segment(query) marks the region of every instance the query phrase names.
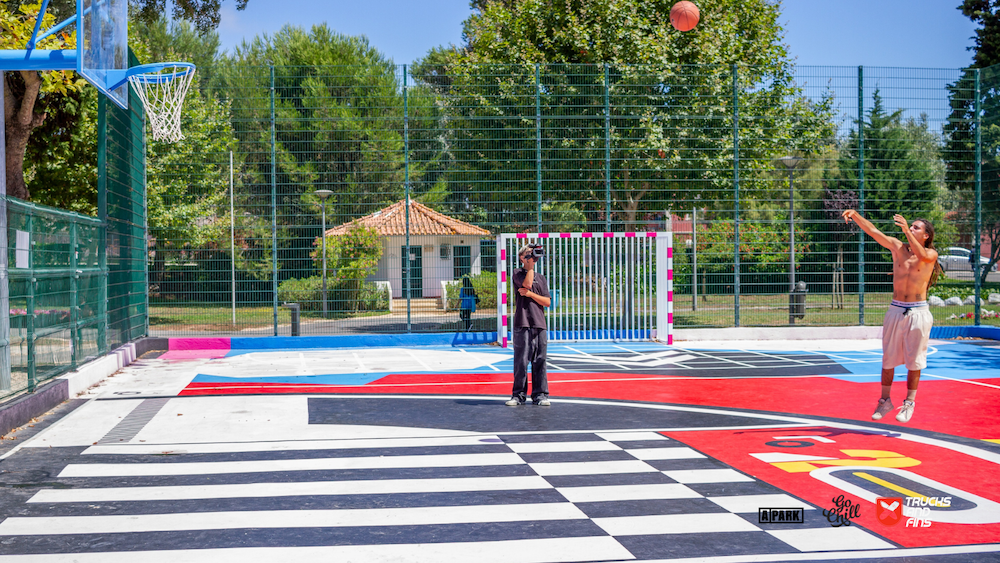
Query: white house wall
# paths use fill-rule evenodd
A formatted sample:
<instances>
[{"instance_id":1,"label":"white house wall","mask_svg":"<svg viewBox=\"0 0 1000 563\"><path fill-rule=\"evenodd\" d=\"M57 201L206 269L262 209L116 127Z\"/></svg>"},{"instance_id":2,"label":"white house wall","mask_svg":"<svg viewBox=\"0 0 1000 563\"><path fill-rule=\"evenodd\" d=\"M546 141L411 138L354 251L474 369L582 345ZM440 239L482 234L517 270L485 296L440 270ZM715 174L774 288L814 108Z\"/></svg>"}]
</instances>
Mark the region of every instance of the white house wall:
<instances>
[{"instance_id":1,"label":"white house wall","mask_svg":"<svg viewBox=\"0 0 1000 563\"><path fill-rule=\"evenodd\" d=\"M469 246L471 257L471 273L476 274L481 272L480 240L487 237L474 236L411 235L410 240L411 247L420 246L422 250L422 288L424 298L437 298L442 296L441 281L454 280L454 246ZM405 243L405 237L401 236L383 237L383 253L378 265L376 273L368 278L367 281L390 281L393 298L403 298L401 248ZM444 261L440 256L440 248L442 244L448 244L452 246L450 258Z\"/></svg>"}]
</instances>

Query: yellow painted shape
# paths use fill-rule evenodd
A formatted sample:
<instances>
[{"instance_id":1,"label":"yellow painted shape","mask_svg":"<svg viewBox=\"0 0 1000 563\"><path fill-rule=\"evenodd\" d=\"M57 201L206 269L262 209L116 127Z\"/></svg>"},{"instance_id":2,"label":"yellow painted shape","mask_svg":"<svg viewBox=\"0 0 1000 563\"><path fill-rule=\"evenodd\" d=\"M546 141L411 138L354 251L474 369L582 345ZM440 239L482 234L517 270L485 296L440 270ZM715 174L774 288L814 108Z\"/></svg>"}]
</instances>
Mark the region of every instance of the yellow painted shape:
<instances>
[{"instance_id":1,"label":"yellow painted shape","mask_svg":"<svg viewBox=\"0 0 1000 563\"><path fill-rule=\"evenodd\" d=\"M902 494L907 497L923 497L923 495L895 484L869 474L864 472L855 472L854 475Z\"/></svg>"},{"instance_id":2,"label":"yellow painted shape","mask_svg":"<svg viewBox=\"0 0 1000 563\"><path fill-rule=\"evenodd\" d=\"M789 472L808 472L823 466L858 466L896 468L904 468L919 465L920 461L892 451L876 450L840 450L851 458L843 459L819 460L807 462L783 462L773 463L774 466Z\"/></svg>"},{"instance_id":3,"label":"yellow painted shape","mask_svg":"<svg viewBox=\"0 0 1000 563\"><path fill-rule=\"evenodd\" d=\"M1000 444L1000 439L985 439L984 441L992 442L993 443Z\"/></svg>"}]
</instances>

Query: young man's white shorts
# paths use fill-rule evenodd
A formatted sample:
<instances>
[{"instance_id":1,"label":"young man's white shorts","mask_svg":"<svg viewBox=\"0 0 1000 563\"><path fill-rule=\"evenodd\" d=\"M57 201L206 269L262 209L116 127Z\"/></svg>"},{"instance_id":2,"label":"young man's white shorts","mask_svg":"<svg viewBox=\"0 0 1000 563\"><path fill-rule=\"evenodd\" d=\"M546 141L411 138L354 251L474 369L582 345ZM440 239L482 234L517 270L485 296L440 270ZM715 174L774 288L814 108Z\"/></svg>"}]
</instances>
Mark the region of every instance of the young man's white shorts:
<instances>
[{"instance_id":1,"label":"young man's white shorts","mask_svg":"<svg viewBox=\"0 0 1000 563\"><path fill-rule=\"evenodd\" d=\"M888 370L904 363L908 370L923 370L926 366L926 359L929 336L934 319L927 304L906 303L901 305L894 301L890 306L885 316L882 335L883 351L882 367ZM917 305L911 307L904 305Z\"/></svg>"}]
</instances>

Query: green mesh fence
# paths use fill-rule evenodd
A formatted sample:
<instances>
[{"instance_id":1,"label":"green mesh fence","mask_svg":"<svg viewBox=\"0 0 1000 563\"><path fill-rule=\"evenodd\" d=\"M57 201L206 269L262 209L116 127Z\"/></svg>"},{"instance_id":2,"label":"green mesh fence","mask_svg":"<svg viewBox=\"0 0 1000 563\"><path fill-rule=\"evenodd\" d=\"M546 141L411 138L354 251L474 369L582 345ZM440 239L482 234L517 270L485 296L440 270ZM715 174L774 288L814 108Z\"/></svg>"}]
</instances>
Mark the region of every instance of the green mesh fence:
<instances>
[{"instance_id":1,"label":"green mesh fence","mask_svg":"<svg viewBox=\"0 0 1000 563\"><path fill-rule=\"evenodd\" d=\"M6 197L7 289L9 296L9 344L0 348L0 399L26 391L31 392L42 383L147 333L145 187L145 154L142 105L132 93L129 110L122 110L102 97L99 102L98 145L99 218L95 218Z\"/></svg>"},{"instance_id":2,"label":"green mesh fence","mask_svg":"<svg viewBox=\"0 0 1000 563\"><path fill-rule=\"evenodd\" d=\"M188 139L174 145L149 146L150 330L153 335L291 335L292 302L301 312L301 335L496 329L495 235L506 232L636 231L672 229L675 236L675 327L879 324L893 293L889 253L838 217L845 208L856 208L890 236L902 235L891 219L896 213L933 222L946 274L931 295L959 298L960 304L933 308L937 325L992 323L987 295L1000 292L1000 273L975 277L968 250L976 247L994 268L1000 226L993 156L995 71L838 67L625 67L594 65L481 66L450 69L375 64L369 67L221 67L187 99L184 129ZM459 321L458 288L468 276L481 300L469 326ZM804 282L805 315L790 316L790 292ZM983 170L976 169L978 151L984 153ZM978 293L981 305L967 304Z\"/></svg>"}]
</instances>

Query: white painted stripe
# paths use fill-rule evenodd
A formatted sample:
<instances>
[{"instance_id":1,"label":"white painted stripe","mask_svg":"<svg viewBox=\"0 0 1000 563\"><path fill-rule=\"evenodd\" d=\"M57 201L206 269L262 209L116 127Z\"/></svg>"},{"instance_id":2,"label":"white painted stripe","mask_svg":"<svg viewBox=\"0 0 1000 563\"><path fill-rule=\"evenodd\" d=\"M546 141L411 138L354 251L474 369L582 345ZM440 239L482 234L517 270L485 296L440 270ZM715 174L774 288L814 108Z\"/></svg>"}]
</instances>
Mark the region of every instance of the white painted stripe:
<instances>
[{"instance_id":1,"label":"white painted stripe","mask_svg":"<svg viewBox=\"0 0 1000 563\"><path fill-rule=\"evenodd\" d=\"M86 449L83 454L101 455L183 453L228 453L245 452L335 450L380 448L429 447L462 446L491 446L501 445L496 435L476 434L477 435L421 438L389 438L326 440L298 440L263 442L177 443L163 443L159 444L135 443L92 446Z\"/></svg>"},{"instance_id":2,"label":"white painted stripe","mask_svg":"<svg viewBox=\"0 0 1000 563\"><path fill-rule=\"evenodd\" d=\"M728 496L707 497L710 501L731 512L738 513L756 513L761 508L803 508L808 511L816 509L810 505L785 494L765 494L763 495Z\"/></svg>"},{"instance_id":3,"label":"white painted stripe","mask_svg":"<svg viewBox=\"0 0 1000 563\"><path fill-rule=\"evenodd\" d=\"M345 561L383 562L432 563L474 561L478 563L527 563L630 560L635 558L611 536L471 542L301 547L270 547L144 551L94 552L64 554L5 555L3 561L14 563L65 563L68 559L78 563L173 563L217 563L231 561L243 563L273 563L277 561L293 561L297 563L327 563Z\"/></svg>"},{"instance_id":4,"label":"white painted stripe","mask_svg":"<svg viewBox=\"0 0 1000 563\"><path fill-rule=\"evenodd\" d=\"M705 469L703 470L679 470L663 471L663 473L672 479L681 483L690 484L725 483L734 482L752 482L753 479L743 474L731 469Z\"/></svg>"},{"instance_id":5,"label":"white painted stripe","mask_svg":"<svg viewBox=\"0 0 1000 563\"><path fill-rule=\"evenodd\" d=\"M825 551L837 549L890 549L894 546L863 530L854 526L845 527L830 527L799 529L766 530L769 534L799 550L805 552Z\"/></svg>"},{"instance_id":6,"label":"white painted stripe","mask_svg":"<svg viewBox=\"0 0 1000 563\"><path fill-rule=\"evenodd\" d=\"M546 476L587 475L600 474L617 474L655 472L656 469L639 460L618 460L614 461L562 462L528 463L528 465L539 475Z\"/></svg>"},{"instance_id":7,"label":"white painted stripe","mask_svg":"<svg viewBox=\"0 0 1000 563\"><path fill-rule=\"evenodd\" d=\"M735 532L758 531L758 527L737 515L728 513L701 513L699 514L680 514L595 518L594 522L608 533L614 536L650 535L669 534Z\"/></svg>"},{"instance_id":8,"label":"white painted stripe","mask_svg":"<svg viewBox=\"0 0 1000 563\"><path fill-rule=\"evenodd\" d=\"M689 558L662 560L644 560L643 563L751 563L808 562L848 560L913 558L948 555L991 553L1000 552L1000 544L951 546L922 548L903 548L887 550L829 551L821 553L801 553L759 554L728 556L700 556Z\"/></svg>"},{"instance_id":9,"label":"white painted stripe","mask_svg":"<svg viewBox=\"0 0 1000 563\"><path fill-rule=\"evenodd\" d=\"M508 443L507 446L516 453L544 453L569 452L621 451L621 448L609 442L603 441L579 441L575 442L542 442L520 443Z\"/></svg>"},{"instance_id":10,"label":"white painted stripe","mask_svg":"<svg viewBox=\"0 0 1000 563\"><path fill-rule=\"evenodd\" d=\"M699 498L703 496L682 484L668 484L619 485L575 487L556 488L569 502L593 502L678 499Z\"/></svg>"},{"instance_id":11,"label":"white painted stripe","mask_svg":"<svg viewBox=\"0 0 1000 563\"><path fill-rule=\"evenodd\" d=\"M656 432L626 432L601 432L596 434L603 439L611 442L630 441L641 441L668 440L670 439Z\"/></svg>"},{"instance_id":12,"label":"white painted stripe","mask_svg":"<svg viewBox=\"0 0 1000 563\"><path fill-rule=\"evenodd\" d=\"M35 494L28 502L35 503L153 501L166 501L204 499L308 496L319 496L456 492L549 489L553 486L539 476L514 476L471 478L378 480L358 481L334 481L173 486L58 489L44 489Z\"/></svg>"},{"instance_id":13,"label":"white painted stripe","mask_svg":"<svg viewBox=\"0 0 1000 563\"><path fill-rule=\"evenodd\" d=\"M537 503L531 504L472 505L466 506L365 509L248 511L156 514L126 514L97 516L39 517L34 518L10 517L0 523L0 536L27 535L100 534L253 528L257 529L439 525L500 522L571 520L587 519L586 515L571 503Z\"/></svg>"},{"instance_id":14,"label":"white painted stripe","mask_svg":"<svg viewBox=\"0 0 1000 563\"><path fill-rule=\"evenodd\" d=\"M632 449L626 450L629 454L641 460L666 460L689 459L699 459L707 457L689 447L671 447L669 448L658 448Z\"/></svg>"},{"instance_id":15,"label":"white painted stripe","mask_svg":"<svg viewBox=\"0 0 1000 563\"><path fill-rule=\"evenodd\" d=\"M394 456L247 461L122 464L70 464L59 474L59 478L80 477L105 477L212 474L355 469L381 469L439 467L455 467L517 465L525 462L515 453L487 453L477 454Z\"/></svg>"}]
</instances>

